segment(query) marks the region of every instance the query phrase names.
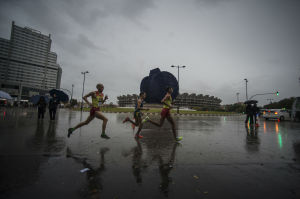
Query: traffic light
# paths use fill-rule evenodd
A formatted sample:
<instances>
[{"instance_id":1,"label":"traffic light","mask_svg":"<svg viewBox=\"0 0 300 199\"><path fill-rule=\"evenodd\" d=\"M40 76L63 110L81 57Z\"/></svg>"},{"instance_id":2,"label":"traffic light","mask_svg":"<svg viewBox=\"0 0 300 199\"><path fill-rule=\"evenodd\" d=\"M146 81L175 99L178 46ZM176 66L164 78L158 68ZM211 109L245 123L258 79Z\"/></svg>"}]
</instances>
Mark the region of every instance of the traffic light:
<instances>
[{"instance_id":1,"label":"traffic light","mask_svg":"<svg viewBox=\"0 0 300 199\"><path fill-rule=\"evenodd\" d=\"M278 90L276 93L277 97L279 94Z\"/></svg>"}]
</instances>

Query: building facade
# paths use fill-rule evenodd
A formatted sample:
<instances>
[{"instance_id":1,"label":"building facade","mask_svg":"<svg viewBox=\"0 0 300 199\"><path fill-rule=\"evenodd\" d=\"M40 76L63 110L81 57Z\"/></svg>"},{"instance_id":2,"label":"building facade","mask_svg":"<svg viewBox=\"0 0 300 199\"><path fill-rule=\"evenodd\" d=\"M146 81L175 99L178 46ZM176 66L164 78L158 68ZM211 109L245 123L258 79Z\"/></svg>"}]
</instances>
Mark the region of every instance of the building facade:
<instances>
[{"instance_id":1,"label":"building facade","mask_svg":"<svg viewBox=\"0 0 300 199\"><path fill-rule=\"evenodd\" d=\"M179 94L174 102L176 106L191 108L202 110L215 110L220 109L220 104L222 100L216 97L212 96L199 94L200 95L184 93L183 94ZM137 100L138 95L134 94L132 95L125 95L119 96L117 97L118 101L118 105L121 107L134 107ZM162 105L151 105L154 107L159 107Z\"/></svg>"},{"instance_id":2,"label":"building facade","mask_svg":"<svg viewBox=\"0 0 300 199\"><path fill-rule=\"evenodd\" d=\"M10 40L0 38L0 90L6 91L13 97L17 98L18 100L25 99L29 99L32 95L43 94L54 88L59 89L61 80L62 70L59 64L57 64L57 57L56 53L50 51L51 47L51 35L44 35L39 31L26 27L18 27L13 21L12 23Z\"/></svg>"}]
</instances>

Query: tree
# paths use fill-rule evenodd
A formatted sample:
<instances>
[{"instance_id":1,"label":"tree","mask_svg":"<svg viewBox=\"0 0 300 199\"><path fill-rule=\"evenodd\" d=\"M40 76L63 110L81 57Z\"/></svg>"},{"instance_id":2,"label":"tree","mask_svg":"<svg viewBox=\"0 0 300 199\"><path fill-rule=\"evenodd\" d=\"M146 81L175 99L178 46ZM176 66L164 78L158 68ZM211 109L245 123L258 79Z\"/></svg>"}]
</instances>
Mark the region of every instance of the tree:
<instances>
[{"instance_id":1,"label":"tree","mask_svg":"<svg viewBox=\"0 0 300 199\"><path fill-rule=\"evenodd\" d=\"M225 111L232 112L243 113L245 110L245 104L241 103L237 103L233 104L225 105Z\"/></svg>"},{"instance_id":2,"label":"tree","mask_svg":"<svg viewBox=\"0 0 300 199\"><path fill-rule=\"evenodd\" d=\"M282 100L281 100L278 102L271 103L264 106L264 108L269 109L284 109L282 108L288 109L292 109L292 106L295 99L296 98L292 97L290 98L286 98Z\"/></svg>"},{"instance_id":3,"label":"tree","mask_svg":"<svg viewBox=\"0 0 300 199\"><path fill-rule=\"evenodd\" d=\"M70 103L71 107L72 107L78 104L78 103L77 99L74 99L70 100Z\"/></svg>"}]
</instances>

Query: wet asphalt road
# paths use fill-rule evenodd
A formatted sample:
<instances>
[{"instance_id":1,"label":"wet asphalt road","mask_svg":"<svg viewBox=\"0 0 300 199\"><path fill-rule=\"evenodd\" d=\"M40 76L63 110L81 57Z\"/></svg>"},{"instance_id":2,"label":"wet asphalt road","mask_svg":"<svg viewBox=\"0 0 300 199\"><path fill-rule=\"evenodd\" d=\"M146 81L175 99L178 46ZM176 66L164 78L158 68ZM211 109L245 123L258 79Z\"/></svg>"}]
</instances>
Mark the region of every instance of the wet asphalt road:
<instances>
[{"instance_id":1,"label":"wet asphalt road","mask_svg":"<svg viewBox=\"0 0 300 199\"><path fill-rule=\"evenodd\" d=\"M174 143L171 132L166 123L162 130L147 124L142 132L143 138L139 141L134 140L132 126L121 122L127 114L105 114L109 120L106 133L112 138L108 141L100 138L101 122L96 119L67 138L67 129L80 121L81 113L64 109L59 110L56 120L50 123L48 113L43 121L37 119L37 112L33 109L0 109L0 198L153 198L273 198L300 198L300 123L271 121L260 121L260 128L253 130L244 127L244 117L239 116L201 117L184 116L176 119L177 126L179 135L184 137L183 141L179 144ZM83 112L82 119L87 117L89 113ZM85 168L90 168L85 173L79 171Z\"/></svg>"}]
</instances>

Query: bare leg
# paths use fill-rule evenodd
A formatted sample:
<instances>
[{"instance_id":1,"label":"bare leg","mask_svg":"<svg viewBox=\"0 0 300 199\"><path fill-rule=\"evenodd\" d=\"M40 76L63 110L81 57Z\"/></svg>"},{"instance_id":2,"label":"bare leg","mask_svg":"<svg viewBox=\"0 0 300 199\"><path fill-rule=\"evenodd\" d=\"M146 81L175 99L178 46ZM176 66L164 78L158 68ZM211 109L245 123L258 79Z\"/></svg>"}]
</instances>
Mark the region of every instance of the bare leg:
<instances>
[{"instance_id":1,"label":"bare leg","mask_svg":"<svg viewBox=\"0 0 300 199\"><path fill-rule=\"evenodd\" d=\"M155 122L149 119L148 121L153 124L159 127L161 127L163 125L165 118L166 117L161 117L160 119L160 123Z\"/></svg>"},{"instance_id":2,"label":"bare leg","mask_svg":"<svg viewBox=\"0 0 300 199\"><path fill-rule=\"evenodd\" d=\"M95 116L89 116L86 120L80 123L73 128L73 131L85 125L89 124L89 122L93 120Z\"/></svg>"},{"instance_id":3,"label":"bare leg","mask_svg":"<svg viewBox=\"0 0 300 199\"><path fill-rule=\"evenodd\" d=\"M139 135L142 129L143 125L141 117L137 117L139 118L136 118L137 123L136 126L138 125L139 127L137 132L136 135L137 137Z\"/></svg>"},{"instance_id":4,"label":"bare leg","mask_svg":"<svg viewBox=\"0 0 300 199\"><path fill-rule=\"evenodd\" d=\"M128 121L129 122L136 126L140 125L139 124L138 122L135 122L130 119L129 118L126 122ZM136 119L135 117L136 121L138 120Z\"/></svg>"},{"instance_id":5,"label":"bare leg","mask_svg":"<svg viewBox=\"0 0 300 199\"><path fill-rule=\"evenodd\" d=\"M173 135L176 141L177 134L176 136L175 123L172 117L171 116L167 116L167 120L171 123Z\"/></svg>"},{"instance_id":6,"label":"bare leg","mask_svg":"<svg viewBox=\"0 0 300 199\"><path fill-rule=\"evenodd\" d=\"M103 120L102 129L102 134L105 134L105 131L108 120L100 111L96 111L95 113L95 117L99 119Z\"/></svg>"}]
</instances>

